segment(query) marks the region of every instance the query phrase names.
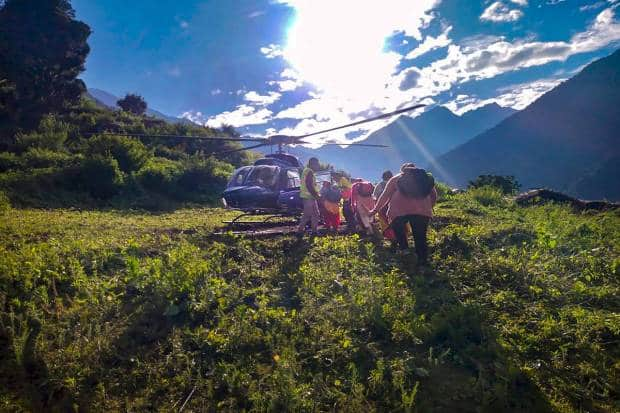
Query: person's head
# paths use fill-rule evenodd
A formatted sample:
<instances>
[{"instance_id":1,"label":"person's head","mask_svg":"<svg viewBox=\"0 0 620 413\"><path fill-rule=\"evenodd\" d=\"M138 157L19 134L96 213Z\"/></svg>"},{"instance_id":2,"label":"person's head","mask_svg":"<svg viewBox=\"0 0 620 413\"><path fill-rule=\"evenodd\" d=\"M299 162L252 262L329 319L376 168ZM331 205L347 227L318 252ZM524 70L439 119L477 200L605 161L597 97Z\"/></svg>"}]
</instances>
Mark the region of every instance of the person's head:
<instances>
[{"instance_id":1,"label":"person's head","mask_svg":"<svg viewBox=\"0 0 620 413\"><path fill-rule=\"evenodd\" d=\"M315 172L320 170L320 165L319 160L315 157L313 157L309 159L308 163L308 167L314 171L316 171Z\"/></svg>"},{"instance_id":2,"label":"person's head","mask_svg":"<svg viewBox=\"0 0 620 413\"><path fill-rule=\"evenodd\" d=\"M416 167L414 163L409 162L407 163L402 164L400 171L403 172L408 168L414 168Z\"/></svg>"},{"instance_id":3,"label":"person's head","mask_svg":"<svg viewBox=\"0 0 620 413\"><path fill-rule=\"evenodd\" d=\"M322 187L325 189L327 189L331 187L331 182L327 181L325 181L322 183Z\"/></svg>"},{"instance_id":4,"label":"person's head","mask_svg":"<svg viewBox=\"0 0 620 413\"><path fill-rule=\"evenodd\" d=\"M386 170L382 175L382 180L384 181L388 181L393 177L393 173L389 170Z\"/></svg>"}]
</instances>

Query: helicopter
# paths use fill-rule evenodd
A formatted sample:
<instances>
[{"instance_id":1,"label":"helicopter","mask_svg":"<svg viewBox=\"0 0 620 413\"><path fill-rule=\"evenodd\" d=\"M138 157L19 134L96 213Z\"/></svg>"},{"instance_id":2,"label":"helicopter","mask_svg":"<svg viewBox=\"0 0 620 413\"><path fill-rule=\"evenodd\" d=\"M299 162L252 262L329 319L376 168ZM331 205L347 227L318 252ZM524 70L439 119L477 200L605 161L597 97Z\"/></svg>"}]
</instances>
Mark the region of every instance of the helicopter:
<instances>
[{"instance_id":1,"label":"helicopter","mask_svg":"<svg viewBox=\"0 0 620 413\"><path fill-rule=\"evenodd\" d=\"M275 135L264 137L243 136L239 137L211 137L143 134L121 134L125 136L157 138L190 139L197 139L209 141L229 141L254 143L244 147L210 154L216 156L223 156L236 152L268 147L277 146L276 153L268 154L248 166L242 166L234 171L222 195L222 202L225 208L239 211L242 214L231 221L224 222L232 226L239 224L262 224L255 221L243 222L242 218L254 215L265 215L264 224L276 217L293 217L301 214L303 206L300 196L301 173L304 166L300 159L284 150L285 146L309 144L306 138L387 118L424 107L424 104L417 104L390 112L331 128L299 136ZM332 171L319 171L314 174L318 183L335 180ZM383 148L388 146L359 143L325 143L322 145L337 145L342 147L357 146Z\"/></svg>"},{"instance_id":2,"label":"helicopter","mask_svg":"<svg viewBox=\"0 0 620 413\"><path fill-rule=\"evenodd\" d=\"M275 135L265 138L255 138L257 144L239 150L255 149L275 145L279 146L276 153L266 155L262 158L255 161L253 165L241 167L234 171L221 197L225 208L238 210L243 213L228 224L242 223L239 219L251 215L267 215L265 222L275 217L284 216L296 216L302 213L303 205L300 195L300 176L304 165L297 157L284 151L284 146L310 143L304 140L309 137L391 117L395 115L424 107L423 103L382 114L374 117L300 136ZM315 176L318 184L327 181L334 183L335 176L333 172L325 170L316 172ZM383 148L388 146L359 143L326 143L323 145L357 146Z\"/></svg>"}]
</instances>

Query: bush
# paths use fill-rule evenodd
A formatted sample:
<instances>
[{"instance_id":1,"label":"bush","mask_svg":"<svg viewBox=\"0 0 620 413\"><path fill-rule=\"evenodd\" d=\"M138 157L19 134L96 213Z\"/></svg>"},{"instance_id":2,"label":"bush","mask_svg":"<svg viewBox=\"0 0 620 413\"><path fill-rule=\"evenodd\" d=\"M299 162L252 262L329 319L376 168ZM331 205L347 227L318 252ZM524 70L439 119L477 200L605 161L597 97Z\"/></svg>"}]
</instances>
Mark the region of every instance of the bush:
<instances>
[{"instance_id":1,"label":"bush","mask_svg":"<svg viewBox=\"0 0 620 413\"><path fill-rule=\"evenodd\" d=\"M115 136L101 135L92 138L88 143L88 153L92 156L111 156L117 161L119 166L122 171L127 173L139 170L147 161L151 156L151 154L141 141L134 138L123 136Z\"/></svg>"},{"instance_id":2,"label":"bush","mask_svg":"<svg viewBox=\"0 0 620 413\"><path fill-rule=\"evenodd\" d=\"M16 150L21 153L29 148L40 148L57 151L62 150L67 139L70 128L68 124L58 120L52 115L50 115L43 118L37 131L29 134L18 134L16 138Z\"/></svg>"},{"instance_id":3,"label":"bush","mask_svg":"<svg viewBox=\"0 0 620 413\"><path fill-rule=\"evenodd\" d=\"M73 180L79 188L88 191L94 198L103 199L109 198L117 193L124 182L123 175L116 160L108 157L93 157L82 160L77 167L69 172L73 176Z\"/></svg>"},{"instance_id":4,"label":"bush","mask_svg":"<svg viewBox=\"0 0 620 413\"><path fill-rule=\"evenodd\" d=\"M468 196L480 204L484 206L502 206L506 204L503 192L498 188L494 186L481 186L483 187L472 188L467 191Z\"/></svg>"},{"instance_id":5,"label":"bush","mask_svg":"<svg viewBox=\"0 0 620 413\"><path fill-rule=\"evenodd\" d=\"M452 193L452 188L451 188L446 184L439 182L435 181L435 186L438 196L438 200L443 200L450 196Z\"/></svg>"},{"instance_id":6,"label":"bush","mask_svg":"<svg viewBox=\"0 0 620 413\"><path fill-rule=\"evenodd\" d=\"M15 169L18 169L21 165L21 161L19 157L13 153L9 152L2 152L0 155L0 173Z\"/></svg>"},{"instance_id":7,"label":"bush","mask_svg":"<svg viewBox=\"0 0 620 413\"><path fill-rule=\"evenodd\" d=\"M149 160L145 166L137 173L136 177L140 185L149 190L161 193L170 194L174 193L177 180L182 173L182 165L178 162L167 159L155 157Z\"/></svg>"},{"instance_id":8,"label":"bush","mask_svg":"<svg viewBox=\"0 0 620 413\"><path fill-rule=\"evenodd\" d=\"M33 147L28 149L22 156L23 162L27 168L45 168L62 166L72 159L72 156L63 152L57 152L49 149Z\"/></svg>"},{"instance_id":9,"label":"bush","mask_svg":"<svg viewBox=\"0 0 620 413\"><path fill-rule=\"evenodd\" d=\"M489 186L497 188L501 190L503 194L514 194L518 192L520 185L516 180L514 176L483 175L479 175L474 181L469 182L468 188L479 188Z\"/></svg>"},{"instance_id":10,"label":"bush","mask_svg":"<svg viewBox=\"0 0 620 413\"><path fill-rule=\"evenodd\" d=\"M183 195L187 198L197 200L211 201L218 198L220 194L224 189L233 169L231 165L217 160L211 157L205 160L194 158L186 168L181 176L179 177L178 184L184 193Z\"/></svg>"}]
</instances>

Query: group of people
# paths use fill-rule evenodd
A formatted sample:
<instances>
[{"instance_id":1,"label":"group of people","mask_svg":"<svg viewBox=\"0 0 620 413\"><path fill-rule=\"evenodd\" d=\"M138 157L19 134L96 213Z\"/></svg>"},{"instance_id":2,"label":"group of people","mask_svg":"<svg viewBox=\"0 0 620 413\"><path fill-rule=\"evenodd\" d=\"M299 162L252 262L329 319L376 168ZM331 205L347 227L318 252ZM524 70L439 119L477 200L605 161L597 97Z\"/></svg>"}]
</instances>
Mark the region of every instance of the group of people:
<instances>
[{"instance_id":1,"label":"group of people","mask_svg":"<svg viewBox=\"0 0 620 413\"><path fill-rule=\"evenodd\" d=\"M427 230L437 198L437 193L432 176L423 169L418 168L412 163L403 164L399 173L394 175L389 171L383 172L382 181L375 185L361 179L348 179L345 175L334 174L335 182L324 182L321 189L317 185L315 173L321 169L318 158L311 158L302 173L300 194L303 204L303 211L298 229L298 235L303 236L309 223L312 233L317 235L319 222L322 220L329 232L336 232L341 224L341 210L346 222L348 231L363 231L367 234L388 239L402 250L408 249L408 234L412 233L419 264L426 264L428 259Z\"/></svg>"}]
</instances>

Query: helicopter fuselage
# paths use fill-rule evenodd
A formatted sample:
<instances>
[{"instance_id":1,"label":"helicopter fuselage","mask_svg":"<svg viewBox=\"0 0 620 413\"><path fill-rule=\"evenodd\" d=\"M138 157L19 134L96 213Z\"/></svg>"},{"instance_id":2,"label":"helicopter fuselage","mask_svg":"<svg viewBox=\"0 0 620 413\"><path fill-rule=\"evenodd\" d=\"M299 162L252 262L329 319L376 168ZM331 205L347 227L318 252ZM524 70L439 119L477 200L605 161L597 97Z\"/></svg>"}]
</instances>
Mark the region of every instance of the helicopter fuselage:
<instances>
[{"instance_id":1,"label":"helicopter fuselage","mask_svg":"<svg viewBox=\"0 0 620 413\"><path fill-rule=\"evenodd\" d=\"M269 213L289 213L294 214L302 210L302 205L299 195L301 164L297 158L291 155L281 153L266 156L265 158L257 160L252 166L246 166L235 170L223 195L224 204L227 208L236 209L244 212Z\"/></svg>"}]
</instances>

